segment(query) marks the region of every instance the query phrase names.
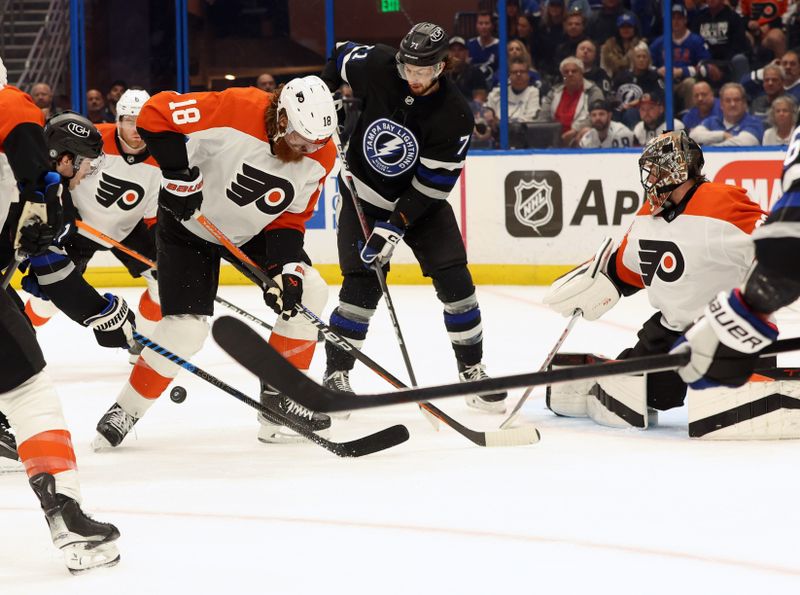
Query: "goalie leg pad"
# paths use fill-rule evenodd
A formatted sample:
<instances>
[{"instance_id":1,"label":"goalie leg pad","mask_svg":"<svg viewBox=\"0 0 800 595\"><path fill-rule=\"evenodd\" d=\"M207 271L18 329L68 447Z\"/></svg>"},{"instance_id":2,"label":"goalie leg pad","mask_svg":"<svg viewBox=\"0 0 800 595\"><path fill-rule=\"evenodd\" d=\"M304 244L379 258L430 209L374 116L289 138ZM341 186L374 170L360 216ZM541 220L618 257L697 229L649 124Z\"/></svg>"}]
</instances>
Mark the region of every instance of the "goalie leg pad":
<instances>
[{"instance_id":1,"label":"goalie leg pad","mask_svg":"<svg viewBox=\"0 0 800 595\"><path fill-rule=\"evenodd\" d=\"M579 381L546 386L546 407L558 416L573 417L588 417L587 404L596 383L594 379ZM603 357L591 354L579 353L557 353L547 370L597 363L607 360Z\"/></svg>"},{"instance_id":2,"label":"goalie leg pad","mask_svg":"<svg viewBox=\"0 0 800 595\"><path fill-rule=\"evenodd\" d=\"M689 437L711 440L771 440L800 438L800 381L795 379L800 375L799 368L766 371L752 376L749 382L737 388L724 387L702 390L688 390Z\"/></svg>"},{"instance_id":3,"label":"goalie leg pad","mask_svg":"<svg viewBox=\"0 0 800 595\"><path fill-rule=\"evenodd\" d=\"M592 396L587 401L587 416L600 425L618 428L629 428L646 429L649 425L647 402L647 376L619 376L600 378L592 391Z\"/></svg>"}]
</instances>

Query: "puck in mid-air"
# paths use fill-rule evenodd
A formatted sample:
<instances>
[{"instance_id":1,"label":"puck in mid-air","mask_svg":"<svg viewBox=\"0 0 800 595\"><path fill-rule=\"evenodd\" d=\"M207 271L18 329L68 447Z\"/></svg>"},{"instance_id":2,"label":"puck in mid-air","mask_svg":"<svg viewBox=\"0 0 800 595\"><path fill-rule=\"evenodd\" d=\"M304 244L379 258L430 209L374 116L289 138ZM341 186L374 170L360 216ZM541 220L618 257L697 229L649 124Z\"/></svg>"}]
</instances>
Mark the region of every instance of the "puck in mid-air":
<instances>
[{"instance_id":1,"label":"puck in mid-air","mask_svg":"<svg viewBox=\"0 0 800 595\"><path fill-rule=\"evenodd\" d=\"M170 394L170 398L173 402L178 403L182 403L186 400L187 393L186 389L181 386L176 386L171 389Z\"/></svg>"}]
</instances>

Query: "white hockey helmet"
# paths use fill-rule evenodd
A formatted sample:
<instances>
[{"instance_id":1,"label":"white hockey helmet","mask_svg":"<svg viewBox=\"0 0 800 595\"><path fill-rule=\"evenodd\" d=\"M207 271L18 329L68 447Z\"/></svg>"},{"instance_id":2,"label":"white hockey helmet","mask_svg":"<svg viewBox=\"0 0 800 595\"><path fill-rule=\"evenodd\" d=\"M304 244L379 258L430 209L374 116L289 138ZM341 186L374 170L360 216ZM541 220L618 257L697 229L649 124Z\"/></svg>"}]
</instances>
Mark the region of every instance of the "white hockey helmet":
<instances>
[{"instance_id":1,"label":"white hockey helmet","mask_svg":"<svg viewBox=\"0 0 800 595\"><path fill-rule=\"evenodd\" d=\"M323 141L331 137L337 126L337 118L332 95L326 84L317 75L293 79L283 86L278 102L277 110L279 115L285 110L289 124L286 132L293 130L306 139L315 142Z\"/></svg>"},{"instance_id":2,"label":"white hockey helmet","mask_svg":"<svg viewBox=\"0 0 800 595\"><path fill-rule=\"evenodd\" d=\"M117 115L118 119L124 116L130 116L134 117L138 116L143 106L150 97L147 91L139 89L127 89L120 97L116 105Z\"/></svg>"},{"instance_id":3,"label":"white hockey helmet","mask_svg":"<svg viewBox=\"0 0 800 595\"><path fill-rule=\"evenodd\" d=\"M2 58L0 58L0 89L4 88L7 83L7 72L6 68L3 63Z\"/></svg>"}]
</instances>

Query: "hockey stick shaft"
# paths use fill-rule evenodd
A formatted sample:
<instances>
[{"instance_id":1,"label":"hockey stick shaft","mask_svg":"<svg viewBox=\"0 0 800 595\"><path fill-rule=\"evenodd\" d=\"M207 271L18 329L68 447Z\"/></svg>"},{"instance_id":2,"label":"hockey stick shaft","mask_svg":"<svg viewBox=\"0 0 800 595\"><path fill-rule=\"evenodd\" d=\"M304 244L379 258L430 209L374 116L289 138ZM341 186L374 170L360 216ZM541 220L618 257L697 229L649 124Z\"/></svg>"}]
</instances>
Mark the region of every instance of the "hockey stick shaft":
<instances>
[{"instance_id":1,"label":"hockey stick shaft","mask_svg":"<svg viewBox=\"0 0 800 595\"><path fill-rule=\"evenodd\" d=\"M581 309L576 309L573 313L568 323L556 343L548 354L544 362L538 371L545 371L550 364L561 347L577 321L582 315ZM499 426L502 430L510 427L518 416L520 410L529 397L533 390L533 387L528 387L510 414Z\"/></svg>"},{"instance_id":2,"label":"hockey stick shaft","mask_svg":"<svg viewBox=\"0 0 800 595\"><path fill-rule=\"evenodd\" d=\"M235 388L156 343L134 330L133 337L137 342L176 364L256 410L271 422L288 428L312 442L341 457L358 457L391 447L403 442L408 439L408 433L404 426L394 426L357 440L345 443L338 443L330 441L300 426L290 419L277 414Z\"/></svg>"},{"instance_id":3,"label":"hockey stick shaft","mask_svg":"<svg viewBox=\"0 0 800 595\"><path fill-rule=\"evenodd\" d=\"M14 274L17 270L22 260L15 252L14 260L8 265L3 275L2 281L0 281L0 289L5 290L9 285L12 278Z\"/></svg>"},{"instance_id":4,"label":"hockey stick shaft","mask_svg":"<svg viewBox=\"0 0 800 595\"><path fill-rule=\"evenodd\" d=\"M76 225L85 231L110 244L116 248L153 269L157 269L157 264L153 261L145 256L87 224L81 220L76 220ZM274 329L271 325L249 313L241 308L222 298L215 296L215 301L235 312L241 316L269 330Z\"/></svg>"}]
</instances>

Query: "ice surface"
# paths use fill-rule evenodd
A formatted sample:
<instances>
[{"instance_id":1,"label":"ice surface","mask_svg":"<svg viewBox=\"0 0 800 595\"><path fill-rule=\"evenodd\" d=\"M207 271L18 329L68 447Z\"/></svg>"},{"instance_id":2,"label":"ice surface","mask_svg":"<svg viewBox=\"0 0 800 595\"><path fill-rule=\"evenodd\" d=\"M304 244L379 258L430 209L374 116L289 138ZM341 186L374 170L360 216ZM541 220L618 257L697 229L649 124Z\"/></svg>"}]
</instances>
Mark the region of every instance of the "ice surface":
<instances>
[{"instance_id":1,"label":"ice surface","mask_svg":"<svg viewBox=\"0 0 800 595\"><path fill-rule=\"evenodd\" d=\"M63 404L77 451L86 511L120 526L122 562L115 568L70 577L52 544L37 502L22 473L0 475L0 591L1 595L133 593L309 593L318 594L483 593L800 593L800 567L796 547L800 518L797 466L799 442L701 442L687 439L685 409L661 415L660 425L644 432L603 429L589 421L556 418L545 410L539 388L523 410L522 421L538 425L543 441L529 447L482 449L445 427L436 434L413 405L354 413L349 422L334 421L332 438L345 441L396 423L406 423L412 439L395 449L360 459L340 459L312 444L266 445L257 442L255 412L183 370L176 381L189 391L185 404L173 404L165 394L117 450L94 454L89 447L97 420L111 404L130 372L126 353L97 348L92 335L60 315L39 332ZM541 305L542 287L479 287L488 371L494 375L537 370L567 322ZM456 368L432 287L391 287L419 383L455 382ZM612 356L635 341L635 332L651 312L642 295L623 300L600 322L579 321L563 348ZM407 378L386 311L380 306L364 350L400 378ZM193 362L249 394L257 395L257 380L231 361L210 339ZM494 430L504 417L469 410L460 398L437 404L471 428ZM221 287L220 295L268 320L274 319L252 287ZM360 391L383 391L389 385L358 363L352 383ZM789 311L783 336L797 336L798 316ZM325 356L319 348L311 371L320 378ZM123 289L119 292L136 304L139 290Z\"/></svg>"}]
</instances>

